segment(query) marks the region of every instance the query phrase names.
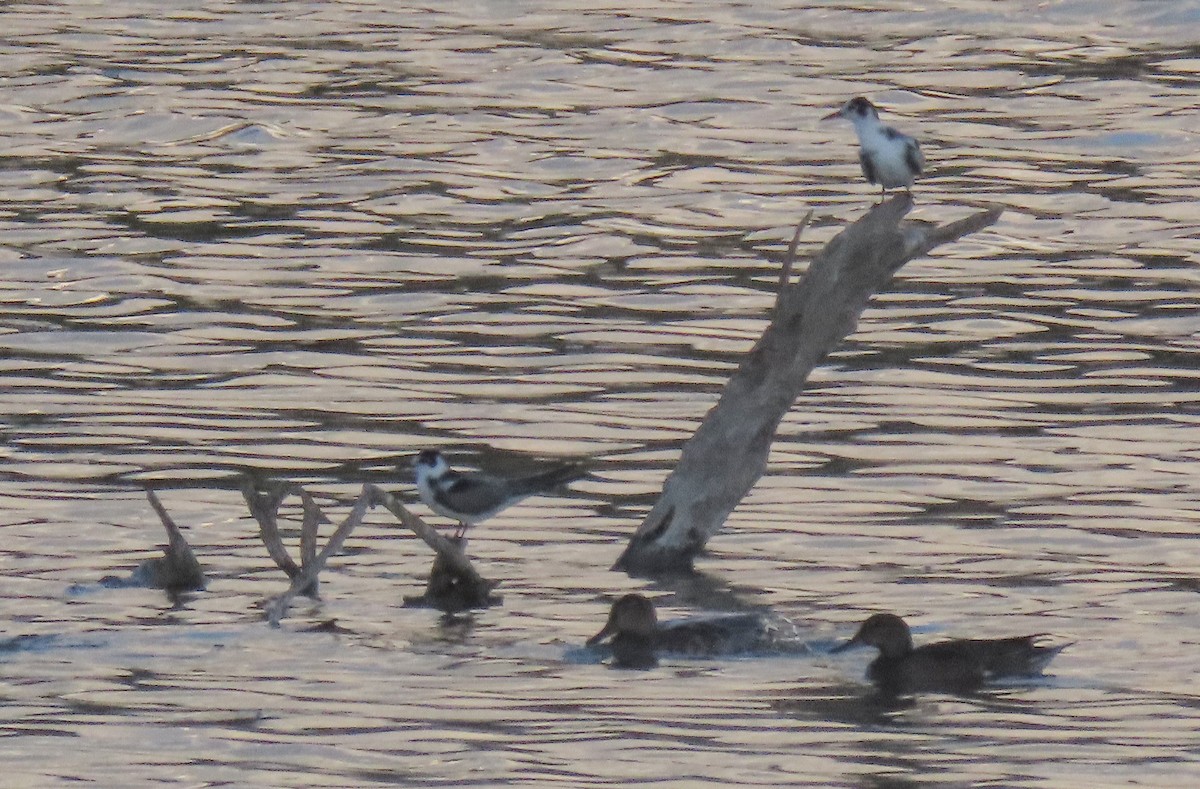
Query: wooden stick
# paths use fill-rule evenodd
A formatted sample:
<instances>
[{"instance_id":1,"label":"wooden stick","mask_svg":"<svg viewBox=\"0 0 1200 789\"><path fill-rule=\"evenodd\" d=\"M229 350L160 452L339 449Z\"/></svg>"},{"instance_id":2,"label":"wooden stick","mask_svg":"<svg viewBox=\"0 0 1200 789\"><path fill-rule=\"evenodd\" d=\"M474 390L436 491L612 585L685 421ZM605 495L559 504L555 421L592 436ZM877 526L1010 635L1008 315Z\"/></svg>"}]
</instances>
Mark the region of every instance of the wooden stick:
<instances>
[{"instance_id":1,"label":"wooden stick","mask_svg":"<svg viewBox=\"0 0 1200 789\"><path fill-rule=\"evenodd\" d=\"M477 572L458 544L444 536L411 513L393 496L375 485L369 483L364 486L364 496L371 495L372 503L382 505L395 515L403 525L411 530L432 548L445 564L449 571L462 577L468 582L485 593L496 587L498 583L484 578Z\"/></svg>"},{"instance_id":2,"label":"wooden stick","mask_svg":"<svg viewBox=\"0 0 1200 789\"><path fill-rule=\"evenodd\" d=\"M133 577L137 582L156 588L171 590L202 589L207 584L202 568L178 526L171 517L153 490L147 489L146 494L150 504L159 517L167 533L168 543L164 549L164 556L142 562Z\"/></svg>"},{"instance_id":3,"label":"wooden stick","mask_svg":"<svg viewBox=\"0 0 1200 789\"><path fill-rule=\"evenodd\" d=\"M798 245L804 230L808 225L813 215L811 208L798 224L784 260L779 279L775 309L778 310L780 298L789 283L790 274L794 265Z\"/></svg>"},{"instance_id":4,"label":"wooden stick","mask_svg":"<svg viewBox=\"0 0 1200 789\"><path fill-rule=\"evenodd\" d=\"M302 571L302 567L296 564L285 548L277 524L278 508L293 486L277 483L268 483L266 491L261 491L256 487L253 479L246 477L241 486L241 491L252 515L259 525L259 534L271 558L289 577L295 579Z\"/></svg>"},{"instance_id":5,"label":"wooden stick","mask_svg":"<svg viewBox=\"0 0 1200 789\"><path fill-rule=\"evenodd\" d=\"M286 614L292 600L299 594L307 594L306 589L316 587L318 576L330 557L339 551L351 532L360 524L372 503L365 489L356 502L351 512L344 522L339 526L321 551L314 556L292 580L288 590L269 601L265 607L268 621L272 627L278 627L282 619ZM314 524L325 517L308 493L296 486L305 507L305 523L312 517Z\"/></svg>"}]
</instances>

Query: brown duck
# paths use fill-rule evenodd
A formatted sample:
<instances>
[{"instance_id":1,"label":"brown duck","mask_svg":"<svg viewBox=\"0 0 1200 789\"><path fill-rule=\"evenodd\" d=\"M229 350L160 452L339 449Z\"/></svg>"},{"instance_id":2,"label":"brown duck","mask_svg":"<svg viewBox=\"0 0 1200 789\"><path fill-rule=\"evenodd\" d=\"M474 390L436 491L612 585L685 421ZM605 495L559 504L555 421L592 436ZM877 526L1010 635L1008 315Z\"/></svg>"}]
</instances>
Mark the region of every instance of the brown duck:
<instances>
[{"instance_id":1,"label":"brown duck","mask_svg":"<svg viewBox=\"0 0 1200 789\"><path fill-rule=\"evenodd\" d=\"M642 669L657 666L657 652L662 651L694 657L709 657L751 651L769 643L772 636L772 625L764 616L753 613L732 613L659 623L653 603L642 594L625 594L613 603L606 626L586 642L589 647L595 646L611 635L612 667Z\"/></svg>"},{"instance_id":2,"label":"brown duck","mask_svg":"<svg viewBox=\"0 0 1200 789\"><path fill-rule=\"evenodd\" d=\"M851 640L831 651L840 652L858 645L875 646L880 652L868 667L867 675L882 691L896 693L931 691L963 692L974 690L993 678L1038 675L1053 658L1069 644L1046 644L1044 634L994 639L965 639L945 641L914 647L909 627L900 617L887 612L869 616Z\"/></svg>"}]
</instances>

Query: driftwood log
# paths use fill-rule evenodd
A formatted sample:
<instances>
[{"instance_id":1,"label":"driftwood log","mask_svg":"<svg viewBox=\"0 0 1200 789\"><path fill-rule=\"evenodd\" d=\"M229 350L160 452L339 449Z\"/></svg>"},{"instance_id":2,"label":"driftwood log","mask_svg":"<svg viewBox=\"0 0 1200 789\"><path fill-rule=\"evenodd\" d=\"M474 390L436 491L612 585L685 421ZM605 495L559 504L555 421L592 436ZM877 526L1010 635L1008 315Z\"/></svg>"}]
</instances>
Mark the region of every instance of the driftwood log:
<instances>
[{"instance_id":1,"label":"driftwood log","mask_svg":"<svg viewBox=\"0 0 1200 789\"><path fill-rule=\"evenodd\" d=\"M662 492L613 568L637 574L686 570L765 470L766 461L777 427L806 383L811 372L856 325L871 296L886 286L896 271L908 261L937 247L995 223L1001 210L985 210L958 221L939 226L903 219L912 207L911 197L903 194L877 205L831 240L812 261L804 277L793 284L787 282L798 234L789 252L771 320L758 342L748 353L693 437L684 444L679 462L664 484Z\"/></svg>"},{"instance_id":2,"label":"driftwood log","mask_svg":"<svg viewBox=\"0 0 1200 789\"><path fill-rule=\"evenodd\" d=\"M186 591L205 589L206 579L201 566L178 526L170 516L153 490L147 489L146 494L152 507L158 515L167 534L168 542L163 548L163 556L142 561L128 578L108 576L100 580L102 585L108 587L146 587L166 590L172 597Z\"/></svg>"},{"instance_id":3,"label":"driftwood log","mask_svg":"<svg viewBox=\"0 0 1200 789\"><path fill-rule=\"evenodd\" d=\"M404 507L395 497L372 484L365 484L350 513L330 537L324 548L318 549L318 525L330 522L308 492L298 485L248 478L243 481L242 492L252 515L259 524L261 537L271 558L291 579L288 589L267 601L264 606L267 619L272 626L278 627L296 596L302 595L317 599L318 579L329 558L341 550L341 546L373 506L382 505L434 550L435 556L425 593L419 597L405 599L405 604L434 607L449 613L491 605L500 600L492 592L498 584L479 575L463 551L465 541L446 538ZM277 520L280 505L287 496L294 493L301 498L304 510L300 544L301 561L297 565L284 547Z\"/></svg>"},{"instance_id":4,"label":"driftwood log","mask_svg":"<svg viewBox=\"0 0 1200 789\"><path fill-rule=\"evenodd\" d=\"M365 484L362 496L369 497L372 503L384 506L398 518L402 525L410 529L436 553L425 591L421 596L406 596L404 600L406 606L436 608L447 613L453 613L469 609L487 607L500 602L500 597L492 594L499 582L483 578L475 569L464 552L465 538L448 538L407 510L394 496L371 484Z\"/></svg>"}]
</instances>

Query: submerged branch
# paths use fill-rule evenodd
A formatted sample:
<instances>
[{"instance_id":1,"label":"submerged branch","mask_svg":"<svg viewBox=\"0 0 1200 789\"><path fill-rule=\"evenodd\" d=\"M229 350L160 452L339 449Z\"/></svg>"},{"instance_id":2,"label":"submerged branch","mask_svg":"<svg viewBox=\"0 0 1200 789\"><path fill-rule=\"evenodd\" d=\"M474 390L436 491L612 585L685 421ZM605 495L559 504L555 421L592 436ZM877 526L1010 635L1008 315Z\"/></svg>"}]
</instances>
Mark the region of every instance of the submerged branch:
<instances>
[{"instance_id":1,"label":"submerged branch","mask_svg":"<svg viewBox=\"0 0 1200 789\"><path fill-rule=\"evenodd\" d=\"M289 578L294 578L300 574L302 569L291 557L284 546L277 524L278 511L282 502L294 488L288 483L271 482L266 484L266 490L259 490L252 478L245 478L241 487L241 491L252 515L258 524L260 537L267 549L269 555L279 568L285 572ZM315 586L311 591L312 596L316 594Z\"/></svg>"},{"instance_id":2,"label":"submerged branch","mask_svg":"<svg viewBox=\"0 0 1200 789\"><path fill-rule=\"evenodd\" d=\"M304 562L301 571L293 576L289 588L282 594L269 601L265 607L269 623L274 627L278 627L292 600L298 595L315 596L319 574L324 568L329 558L339 551L351 532L360 524L371 504L365 492L356 502L351 512L331 536L323 549ZM302 525L302 547L305 543L315 549L317 524L328 521L308 492L296 485L295 490L301 497L304 509L304 517ZM304 534L310 535L306 540Z\"/></svg>"},{"instance_id":3,"label":"submerged branch","mask_svg":"<svg viewBox=\"0 0 1200 789\"><path fill-rule=\"evenodd\" d=\"M408 510L393 496L375 485L366 484L362 496L371 498L373 504L380 504L394 514L404 526L410 529L437 553L425 593L421 597L405 599L407 604L428 606L448 611L456 611L492 605L498 600L491 593L499 583L484 578L476 571L462 548L465 541L447 538Z\"/></svg>"},{"instance_id":4,"label":"submerged branch","mask_svg":"<svg viewBox=\"0 0 1200 789\"><path fill-rule=\"evenodd\" d=\"M168 537L168 542L164 549L164 557L143 561L135 571L131 580L136 584L171 591L196 590L205 588L206 579L199 563L177 524L172 519L153 490L147 489L146 493L150 504L160 518Z\"/></svg>"},{"instance_id":5,"label":"submerged branch","mask_svg":"<svg viewBox=\"0 0 1200 789\"><path fill-rule=\"evenodd\" d=\"M266 616L272 626L278 626L297 595L316 597L319 575L331 556L339 552L352 531L359 526L371 507L383 505L433 549L436 554L425 595L414 601L448 611L491 605L496 599L490 593L498 584L483 578L474 568L457 541L448 539L407 510L395 497L372 484L365 484L350 513L318 552L317 525L329 521L309 493L299 486L285 483L271 483L261 492L248 480L241 490L260 528L260 532L271 556L290 577L289 589L265 603ZM301 532L301 563L298 567L284 549L277 522L278 508L288 493L296 493L301 499L304 510Z\"/></svg>"}]
</instances>

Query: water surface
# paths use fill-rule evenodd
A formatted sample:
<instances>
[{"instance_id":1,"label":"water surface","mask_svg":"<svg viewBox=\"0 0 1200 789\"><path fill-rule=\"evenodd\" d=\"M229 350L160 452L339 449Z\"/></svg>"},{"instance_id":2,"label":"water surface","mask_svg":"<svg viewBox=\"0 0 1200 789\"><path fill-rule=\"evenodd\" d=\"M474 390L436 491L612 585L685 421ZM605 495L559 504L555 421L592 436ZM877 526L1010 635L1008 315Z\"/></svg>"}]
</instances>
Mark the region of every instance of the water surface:
<instances>
[{"instance_id":1,"label":"water surface","mask_svg":"<svg viewBox=\"0 0 1200 789\"><path fill-rule=\"evenodd\" d=\"M378 2L106 4L13 2L3 8L0 202L0 509L3 702L0 749L12 785L196 783L287 786L403 785L914 786L1189 785L1200 775L1196 646L1200 292L1197 2L673 3L488 2L406 9ZM763 329L785 244L805 210L816 212L800 252L810 254L876 199L860 176L850 128L816 120L852 95L870 95L895 125L920 137L931 169L918 185L916 218L946 222L993 203L1006 209L997 226L906 266L784 420L767 475L710 545L700 578L651 582L608 571L733 366ZM400 603L423 587L428 551L378 511L323 575L321 603L300 603L279 631L263 624L260 602L284 588L235 489L248 468L304 483L338 516L366 480L414 495L399 465L427 446L445 447L462 466L517 471L550 457L594 458L597 479L511 509L479 530L470 547L485 575L503 580L504 605L451 621ZM1049 631L1076 641L1045 678L972 697L922 696L908 709L880 708L861 679L867 655L673 661L639 674L565 657L601 625L611 597L636 588L657 596L665 615L715 608L770 607L829 644L875 609L899 611L927 638ZM142 488L156 486L209 571L209 589L175 603L148 589L68 589L131 569L163 539Z\"/></svg>"}]
</instances>

